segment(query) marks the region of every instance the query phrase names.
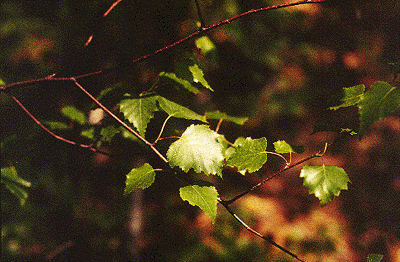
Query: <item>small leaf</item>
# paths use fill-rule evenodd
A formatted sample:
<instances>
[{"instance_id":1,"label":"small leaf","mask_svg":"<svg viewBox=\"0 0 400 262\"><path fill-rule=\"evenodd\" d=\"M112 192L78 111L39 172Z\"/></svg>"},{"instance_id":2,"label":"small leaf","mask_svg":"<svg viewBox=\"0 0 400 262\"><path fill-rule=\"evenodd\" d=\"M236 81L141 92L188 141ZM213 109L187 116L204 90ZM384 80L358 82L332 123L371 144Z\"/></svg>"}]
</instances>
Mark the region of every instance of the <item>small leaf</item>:
<instances>
[{"instance_id":1,"label":"small leaf","mask_svg":"<svg viewBox=\"0 0 400 262\"><path fill-rule=\"evenodd\" d=\"M383 119L396 109L400 104L400 88L392 87L389 83L378 81L373 84L370 88L364 95L358 104L360 116L360 130L359 132L360 138L364 135L369 127L379 120Z\"/></svg>"},{"instance_id":2,"label":"small leaf","mask_svg":"<svg viewBox=\"0 0 400 262\"><path fill-rule=\"evenodd\" d=\"M211 87L206 80L205 80L203 71L199 67L197 64L192 65L194 66L189 66L189 69L193 76L193 80L196 84L198 82L202 84L203 86L212 91L214 91Z\"/></svg>"},{"instance_id":3,"label":"small leaf","mask_svg":"<svg viewBox=\"0 0 400 262\"><path fill-rule=\"evenodd\" d=\"M13 195L19 199L21 205L25 204L28 197L28 193L27 192L23 187L30 187L31 183L19 177L14 167L7 167L5 168L1 168L1 183L5 184L5 186Z\"/></svg>"},{"instance_id":4,"label":"small leaf","mask_svg":"<svg viewBox=\"0 0 400 262\"><path fill-rule=\"evenodd\" d=\"M134 125L134 126L138 131L140 135L144 136L147 126L149 122L154 116L154 112L158 110L157 103L156 103L158 96L146 96L148 97L143 97L135 99L128 99L120 101L120 112L122 112L127 120Z\"/></svg>"},{"instance_id":5,"label":"small leaf","mask_svg":"<svg viewBox=\"0 0 400 262\"><path fill-rule=\"evenodd\" d=\"M209 215L214 224L216 216L217 211L217 207L218 199L217 201L218 194L216 189L212 186L206 186L193 185L180 188L180 195L183 200L189 202L192 206L197 206L201 209L207 214Z\"/></svg>"},{"instance_id":6,"label":"small leaf","mask_svg":"<svg viewBox=\"0 0 400 262\"><path fill-rule=\"evenodd\" d=\"M196 39L195 41L196 47L200 49L204 55L211 52L217 49L216 48L215 44L210 40L211 39L207 36L203 36L201 37Z\"/></svg>"},{"instance_id":7,"label":"small leaf","mask_svg":"<svg viewBox=\"0 0 400 262\"><path fill-rule=\"evenodd\" d=\"M218 141L219 135L215 132L205 125L191 125L185 130L180 139L171 144L167 152L167 157L171 167L178 166L187 173L192 167L196 173L204 172L206 174L221 174L224 157L223 155L224 145Z\"/></svg>"},{"instance_id":8,"label":"small leaf","mask_svg":"<svg viewBox=\"0 0 400 262\"><path fill-rule=\"evenodd\" d=\"M343 88L344 94L344 96L341 101L343 102L342 104L338 106L331 107L328 109L335 110L336 110L343 107L347 107L355 105L359 103L363 96L364 95L365 87L364 85L359 85L351 87L347 88Z\"/></svg>"},{"instance_id":9,"label":"small leaf","mask_svg":"<svg viewBox=\"0 0 400 262\"><path fill-rule=\"evenodd\" d=\"M87 119L84 113L73 106L66 106L61 109L61 113L65 116L74 121L80 124L80 125L84 125L87 121Z\"/></svg>"},{"instance_id":10,"label":"small leaf","mask_svg":"<svg viewBox=\"0 0 400 262\"><path fill-rule=\"evenodd\" d=\"M300 146L292 146L290 145L286 142L282 140L280 140L273 143L274 144L275 152L278 153L282 154L285 153L294 153L292 152L299 153L303 153L304 151L304 147Z\"/></svg>"},{"instance_id":11,"label":"small leaf","mask_svg":"<svg viewBox=\"0 0 400 262\"><path fill-rule=\"evenodd\" d=\"M145 164L139 168L135 168L133 169L127 174L126 185L124 192L124 195L130 194L130 193L139 188L145 189L149 187L154 182L155 178L155 173L153 167L149 164L147 163Z\"/></svg>"},{"instance_id":12,"label":"small leaf","mask_svg":"<svg viewBox=\"0 0 400 262\"><path fill-rule=\"evenodd\" d=\"M339 196L340 190L344 189L347 190L347 183L350 181L346 173L342 168L335 166L327 166L324 165L320 166L304 166L300 173L300 177L305 178L303 183L308 189L310 194L314 194L320 201L321 207L327 204L333 200L334 196Z\"/></svg>"},{"instance_id":13,"label":"small leaf","mask_svg":"<svg viewBox=\"0 0 400 262\"><path fill-rule=\"evenodd\" d=\"M205 114L207 119L221 119L233 122L240 125L242 125L249 119L246 117L236 117L230 116L225 113L221 112L218 110L216 111L210 112L206 112L206 114Z\"/></svg>"},{"instance_id":14,"label":"small leaf","mask_svg":"<svg viewBox=\"0 0 400 262\"><path fill-rule=\"evenodd\" d=\"M171 73L161 72L159 75L160 77L164 77L169 79L179 84L189 91L195 94L197 94L201 91L195 87L188 81L184 79L177 77L175 73Z\"/></svg>"},{"instance_id":15,"label":"small leaf","mask_svg":"<svg viewBox=\"0 0 400 262\"><path fill-rule=\"evenodd\" d=\"M264 164L267 160L267 154L266 152L267 142L266 138L254 139L254 140L249 137L245 139L243 138L239 138L234 142L235 152L230 154L230 156L227 161L227 165L230 166L237 167L239 172L243 174L247 171L250 173L252 173L260 169Z\"/></svg>"},{"instance_id":16,"label":"small leaf","mask_svg":"<svg viewBox=\"0 0 400 262\"><path fill-rule=\"evenodd\" d=\"M81 135L90 139L93 139L94 138L95 130L92 126L91 128L87 129L81 131Z\"/></svg>"},{"instance_id":17,"label":"small leaf","mask_svg":"<svg viewBox=\"0 0 400 262\"><path fill-rule=\"evenodd\" d=\"M380 262L383 258L384 256L380 254L369 254L367 258L367 262Z\"/></svg>"},{"instance_id":18,"label":"small leaf","mask_svg":"<svg viewBox=\"0 0 400 262\"><path fill-rule=\"evenodd\" d=\"M62 122L54 121L45 121L44 124L46 124L50 129L55 130L61 130L70 129L70 127L66 124Z\"/></svg>"},{"instance_id":19,"label":"small leaf","mask_svg":"<svg viewBox=\"0 0 400 262\"><path fill-rule=\"evenodd\" d=\"M172 116L178 118L182 118L190 120L198 120L207 123L206 117L198 114L191 110L187 108L169 100L163 97L159 96L158 99L159 104L162 109L170 116Z\"/></svg>"}]
</instances>

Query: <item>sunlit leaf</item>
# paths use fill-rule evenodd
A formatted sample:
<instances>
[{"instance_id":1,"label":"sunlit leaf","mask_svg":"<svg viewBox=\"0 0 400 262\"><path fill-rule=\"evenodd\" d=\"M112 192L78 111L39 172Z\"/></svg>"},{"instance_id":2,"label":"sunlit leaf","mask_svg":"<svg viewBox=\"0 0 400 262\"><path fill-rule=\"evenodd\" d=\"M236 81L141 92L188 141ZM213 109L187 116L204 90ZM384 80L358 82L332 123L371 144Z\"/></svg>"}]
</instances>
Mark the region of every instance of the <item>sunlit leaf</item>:
<instances>
[{"instance_id":1,"label":"sunlit leaf","mask_svg":"<svg viewBox=\"0 0 400 262\"><path fill-rule=\"evenodd\" d=\"M188 81L184 79L177 77L175 73L170 73L162 72L158 75L160 75L160 77L164 77L169 79L179 84L189 91L195 94L197 94L201 91L195 87Z\"/></svg>"},{"instance_id":2,"label":"sunlit leaf","mask_svg":"<svg viewBox=\"0 0 400 262\"><path fill-rule=\"evenodd\" d=\"M214 224L216 216L217 211L217 207L218 199L217 201L218 194L216 189L212 186L206 186L193 185L180 188L180 195L182 199L189 202L192 206L197 206L207 214L209 215Z\"/></svg>"},{"instance_id":3,"label":"sunlit leaf","mask_svg":"<svg viewBox=\"0 0 400 262\"><path fill-rule=\"evenodd\" d=\"M207 119L221 119L233 122L240 125L242 125L249 119L246 117L236 117L230 116L225 113L221 112L218 109L217 111L207 112L205 113Z\"/></svg>"},{"instance_id":4,"label":"sunlit leaf","mask_svg":"<svg viewBox=\"0 0 400 262\"><path fill-rule=\"evenodd\" d=\"M264 164L267 160L267 154L266 152L267 142L266 138L252 139L249 137L245 139L241 137L237 139L234 144L235 152L231 153L227 161L227 165L230 166L237 167L239 172L243 174L246 171L250 173L254 172L260 169Z\"/></svg>"},{"instance_id":5,"label":"sunlit leaf","mask_svg":"<svg viewBox=\"0 0 400 262\"><path fill-rule=\"evenodd\" d=\"M84 113L73 106L66 106L61 109L61 113L65 116L74 121L82 125L84 125L87 121L87 119Z\"/></svg>"},{"instance_id":6,"label":"sunlit leaf","mask_svg":"<svg viewBox=\"0 0 400 262\"><path fill-rule=\"evenodd\" d=\"M273 143L274 144L275 152L278 153L282 154L285 153L294 153L292 152L299 153L303 153L304 151L304 147L300 146L293 146L289 145L286 141L280 140Z\"/></svg>"},{"instance_id":7,"label":"sunlit leaf","mask_svg":"<svg viewBox=\"0 0 400 262\"><path fill-rule=\"evenodd\" d=\"M187 172L191 169L198 173L203 172L206 174L221 174L224 157L223 155L224 145L218 141L219 135L215 132L205 125L191 125L185 130L180 139L171 144L167 153L167 157L171 167L178 166L184 171Z\"/></svg>"},{"instance_id":8,"label":"sunlit leaf","mask_svg":"<svg viewBox=\"0 0 400 262\"><path fill-rule=\"evenodd\" d=\"M336 110L340 108L345 107L356 105L360 101L364 94L365 88L365 86L363 85L359 85L351 87L347 88L343 88L344 95L342 99L340 100L343 102L342 104L338 106L331 107L328 109L335 110Z\"/></svg>"},{"instance_id":9,"label":"sunlit leaf","mask_svg":"<svg viewBox=\"0 0 400 262\"><path fill-rule=\"evenodd\" d=\"M178 118L182 118L190 120L198 120L207 123L206 117L198 114L191 110L187 108L169 100L163 97L159 96L158 99L159 104L162 109L169 115Z\"/></svg>"},{"instance_id":10,"label":"sunlit leaf","mask_svg":"<svg viewBox=\"0 0 400 262\"><path fill-rule=\"evenodd\" d=\"M155 173L153 167L149 164L147 163L145 164L139 168L135 168L133 169L127 174L126 179L126 186L124 191L124 195L130 194L130 193L139 188L140 188L144 189L149 187L154 182L155 178Z\"/></svg>"},{"instance_id":11,"label":"sunlit leaf","mask_svg":"<svg viewBox=\"0 0 400 262\"><path fill-rule=\"evenodd\" d=\"M400 89L392 86L388 83L379 81L374 83L370 88L364 95L358 104L360 117L360 129L359 134L361 138L364 135L369 127L379 120L383 119L396 109L400 104Z\"/></svg>"},{"instance_id":12,"label":"sunlit leaf","mask_svg":"<svg viewBox=\"0 0 400 262\"><path fill-rule=\"evenodd\" d=\"M192 65L194 66L189 66L189 69L193 76L193 80L196 84L198 82L202 84L203 86L212 91L214 91L208 83L204 77L204 74L201 68L196 64Z\"/></svg>"},{"instance_id":13,"label":"sunlit leaf","mask_svg":"<svg viewBox=\"0 0 400 262\"><path fill-rule=\"evenodd\" d=\"M215 45L208 36L204 36L197 38L195 41L196 47L200 49L204 55L205 54L206 54L215 50L216 50L216 46Z\"/></svg>"},{"instance_id":14,"label":"sunlit leaf","mask_svg":"<svg viewBox=\"0 0 400 262\"><path fill-rule=\"evenodd\" d=\"M321 166L304 166L301 171L300 175L304 180L303 184L308 188L310 194L314 194L320 201L321 207L327 204L333 200L334 196L339 196L341 189L347 190L347 183L350 181L346 173L342 168L335 166L327 166L323 165Z\"/></svg>"},{"instance_id":15,"label":"sunlit leaf","mask_svg":"<svg viewBox=\"0 0 400 262\"><path fill-rule=\"evenodd\" d=\"M380 254L369 254L367 258L367 262L380 262L383 258L384 256Z\"/></svg>"},{"instance_id":16,"label":"sunlit leaf","mask_svg":"<svg viewBox=\"0 0 400 262\"><path fill-rule=\"evenodd\" d=\"M140 135L144 136L147 126L149 122L154 116L154 112L158 110L157 104L157 100L158 96L148 96L139 98L122 100L120 103L120 112L122 112L127 120L134 125L134 126L138 131Z\"/></svg>"},{"instance_id":17,"label":"sunlit leaf","mask_svg":"<svg viewBox=\"0 0 400 262\"><path fill-rule=\"evenodd\" d=\"M21 205L24 205L28 197L28 192L22 187L30 187L31 183L25 180L18 176L16 169L13 167L4 167L6 168L1 168L1 183L6 185L5 186L13 195L19 199Z\"/></svg>"}]
</instances>

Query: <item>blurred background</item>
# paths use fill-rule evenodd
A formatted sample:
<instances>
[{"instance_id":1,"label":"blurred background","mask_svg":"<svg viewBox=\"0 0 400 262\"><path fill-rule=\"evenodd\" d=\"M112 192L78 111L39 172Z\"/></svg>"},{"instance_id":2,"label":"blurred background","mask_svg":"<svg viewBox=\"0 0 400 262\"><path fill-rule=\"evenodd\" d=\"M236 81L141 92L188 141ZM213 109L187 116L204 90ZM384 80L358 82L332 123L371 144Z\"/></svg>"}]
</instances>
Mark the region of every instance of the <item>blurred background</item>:
<instances>
[{"instance_id":1,"label":"blurred background","mask_svg":"<svg viewBox=\"0 0 400 262\"><path fill-rule=\"evenodd\" d=\"M158 86L156 91L184 103L200 113L218 109L231 115L250 117L244 127L223 122L219 131L232 143L239 136L266 137L270 146L275 140L284 140L295 145L304 145L306 152L292 157L294 162L322 149L325 141L334 142L323 159L314 160L307 164L339 165L345 169L353 183L332 202L322 209L315 197L310 195L299 177L300 167L272 180L255 192L242 198L232 206L248 224L307 261L365 261L368 253L384 254L384 261L400 261L400 114L399 109L386 119L375 124L360 142L357 137L324 132L313 133L315 124L338 125L358 129L358 114L353 108L331 111L325 109L338 103L342 88L362 84L368 87L377 80L398 83L393 65L400 62L400 2L396 0L368 1L327 1L323 4L303 5L249 15L208 32L210 51L205 54L196 48L194 40L132 66L133 60L174 42L198 29L199 21L194 1L184 0L122 1L104 18L103 14L114 0L82 1L61 0L51 1L17 1L1 0L0 8L0 77L6 84L45 76L55 73L59 76L73 76L113 67L121 68L99 76L84 78L79 82L95 96L111 87L116 93L102 102L113 110L124 92L138 94L154 86L161 71L177 72L193 59L199 64L214 92L204 90L195 96L187 96L167 86ZM149 161L155 168L159 160L141 143L117 135L102 143L102 149L115 155L110 157L64 143L44 133L6 94L0 93L0 101L2 166L14 166L19 176L32 183L27 201L24 206L1 185L2 261L293 261L289 256L247 232L224 209L219 208L215 225L198 209L181 200L178 193L180 185L168 175L158 174L154 185L145 191L139 190L127 197L123 196L126 174L133 168ZM56 132L69 139L83 143L90 141L80 135L82 127L66 118L60 108L71 105L88 114L96 107L77 87L64 82L37 84L11 91L41 121L70 121L68 131L60 130ZM198 0L207 26L249 10L291 1L235 0ZM267 165L257 174L243 176L232 170L224 170L224 180L215 179L220 195L227 199L241 192L284 166L280 159L270 155ZM157 114L145 136L151 141L157 137L163 118ZM172 122L165 134L172 134L189 123L181 120ZM85 43L92 34L94 39L85 47ZM166 142L159 145L165 153Z\"/></svg>"}]
</instances>

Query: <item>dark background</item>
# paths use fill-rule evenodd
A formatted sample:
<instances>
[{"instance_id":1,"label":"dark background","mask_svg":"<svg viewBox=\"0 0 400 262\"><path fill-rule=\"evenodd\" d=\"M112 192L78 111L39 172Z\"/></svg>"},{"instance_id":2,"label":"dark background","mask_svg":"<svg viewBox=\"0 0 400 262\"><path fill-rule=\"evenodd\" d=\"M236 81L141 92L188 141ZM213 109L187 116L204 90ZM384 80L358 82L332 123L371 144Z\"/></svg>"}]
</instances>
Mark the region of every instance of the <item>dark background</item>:
<instances>
[{"instance_id":1,"label":"dark background","mask_svg":"<svg viewBox=\"0 0 400 262\"><path fill-rule=\"evenodd\" d=\"M365 261L368 253L379 253L385 256L384 262L400 260L400 210L400 119L398 110L385 120L377 122L361 141L354 137L322 133L312 134L314 124L321 122L357 128L357 113L353 108L327 112L327 107L337 104L342 88L364 83L368 87L376 81L394 81L394 75L390 64L400 61L400 4L397 0L374 1L328 1L322 5L305 5L250 15L207 32L217 48L209 55L201 55L192 41L134 65L131 61L174 42L195 31L198 18L194 1L121 1L106 18L101 16L114 1L6 1L0 2L0 78L7 83L42 77L55 73L59 76L73 76L106 68L119 67L111 73L82 79L81 84L96 96L107 87L122 86L122 91L139 94L153 85L160 71L172 72L184 64L186 58L194 54L215 92L204 91L189 99L166 88L157 90L162 94L177 98L200 112L219 109L232 115L250 117L243 127L223 122L220 130L232 143L238 136L267 137L269 146L278 139L305 146L307 152L293 158L299 160L321 149L325 140L336 139L323 161L324 165L341 165L348 173L352 182L347 190L326 207L320 208L316 198L309 195L298 175L299 169L273 180L258 191L235 204L235 210L254 227L308 261ZM108 157L58 141L44 132L12 102L7 95L1 93L2 166L15 166L19 175L33 184L26 205L20 207L17 199L2 187L2 261L291 261L288 256L251 235L223 210L219 210L215 226L202 212L179 199L179 184L166 175L157 175L155 185L124 198L125 174L145 162L158 163L153 154L140 144L117 137L102 146L116 155ZM72 105L86 112L95 107L75 86L64 83L45 83L14 90L13 94L39 119L67 121L60 113L61 106ZM207 26L251 9L286 2L282 1L223 1L199 0ZM218 181L221 196L232 196L282 167L279 161L270 156L269 163L259 174L243 177L230 170L224 170L224 182ZM156 117L145 137L156 137L163 118ZM73 127L73 131L60 134L72 140L86 142L80 135L79 127ZM179 130L186 121L174 121L172 126ZM111 108L119 101L111 99L106 104ZM86 48L84 44L93 33L93 40ZM322 164L321 159L308 164Z\"/></svg>"}]
</instances>

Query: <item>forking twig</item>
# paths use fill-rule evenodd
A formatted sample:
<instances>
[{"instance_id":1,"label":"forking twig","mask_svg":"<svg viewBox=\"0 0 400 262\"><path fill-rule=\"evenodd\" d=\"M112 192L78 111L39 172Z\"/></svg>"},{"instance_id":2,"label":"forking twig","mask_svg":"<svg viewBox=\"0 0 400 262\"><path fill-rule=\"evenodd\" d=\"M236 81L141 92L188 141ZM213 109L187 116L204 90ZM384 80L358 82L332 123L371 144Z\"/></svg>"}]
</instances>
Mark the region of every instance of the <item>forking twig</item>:
<instances>
[{"instance_id":1,"label":"forking twig","mask_svg":"<svg viewBox=\"0 0 400 262\"><path fill-rule=\"evenodd\" d=\"M314 154L295 163L291 165L287 166L273 174L273 175L261 181L260 182L249 189L227 201L223 200L220 200L223 202L227 204L231 204L240 198L255 190L273 178L281 174L286 171L299 165L314 158L321 157L323 156L326 151L328 145L325 143L324 149Z\"/></svg>"},{"instance_id":2,"label":"forking twig","mask_svg":"<svg viewBox=\"0 0 400 262\"><path fill-rule=\"evenodd\" d=\"M255 14L260 12L279 9L298 5L307 4L320 4L325 2L325 0L302 0L300 1L261 8L257 9L252 9L248 11L243 13L227 19L206 27L187 36L171 44L146 55L140 57L132 61L131 66L164 52L169 49L173 48L186 42L195 37L200 36L206 32L216 28L223 25L228 24L238 19L248 15ZM2 86L0 86L0 90L7 90L13 88L22 87L37 83L49 81L63 81L68 80L71 78L59 77L55 77L47 76L47 77L36 79L18 82ZM72 77L75 79L85 78L93 76L107 74L121 69L123 67L113 67L97 71L74 76Z\"/></svg>"}]
</instances>

